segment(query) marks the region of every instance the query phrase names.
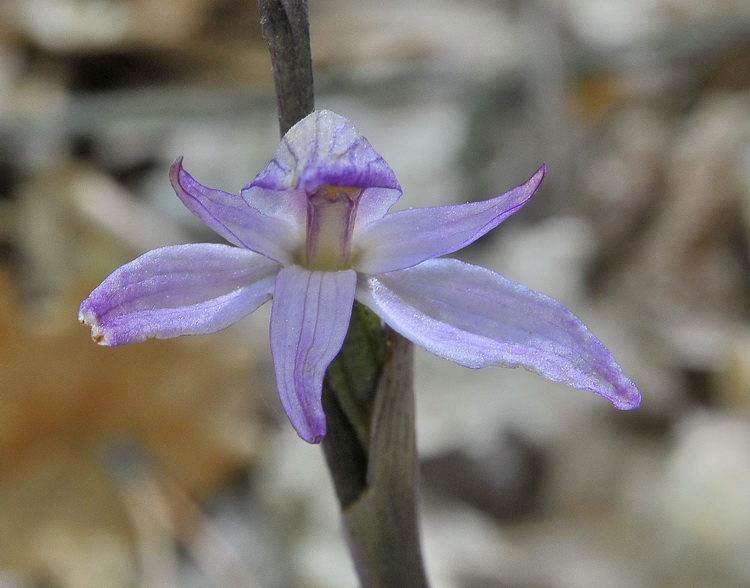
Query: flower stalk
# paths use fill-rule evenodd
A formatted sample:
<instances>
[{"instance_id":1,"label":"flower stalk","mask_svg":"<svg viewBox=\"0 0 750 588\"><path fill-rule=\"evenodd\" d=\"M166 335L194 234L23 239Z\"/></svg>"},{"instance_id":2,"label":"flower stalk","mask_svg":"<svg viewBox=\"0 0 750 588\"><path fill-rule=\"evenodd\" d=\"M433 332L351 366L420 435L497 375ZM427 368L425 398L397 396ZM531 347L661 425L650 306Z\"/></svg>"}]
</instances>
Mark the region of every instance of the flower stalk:
<instances>
[{"instance_id":1,"label":"flower stalk","mask_svg":"<svg viewBox=\"0 0 750 588\"><path fill-rule=\"evenodd\" d=\"M398 586L427 587L419 540L416 485L418 462L416 452L411 343L390 328L385 334L379 318L365 306L355 302L348 330L341 349L328 368L323 384L322 403L326 418L326 433L322 445L340 504L350 552L363 588ZM282 136L297 122L314 110L314 97L307 0L258 0L264 37L269 45L277 97L280 131ZM334 271L348 267L352 235L361 188L321 185L308 197L306 238L303 265L311 269Z\"/></svg>"},{"instance_id":2,"label":"flower stalk","mask_svg":"<svg viewBox=\"0 0 750 588\"><path fill-rule=\"evenodd\" d=\"M412 588L428 587L421 555L418 522L417 494L418 464L416 457L412 344L386 326L385 332L386 355L371 408L370 431L365 482L355 500L343 507L344 525L357 571L363 586L370 587L408 586ZM331 456L324 439L327 458L331 463Z\"/></svg>"}]
</instances>

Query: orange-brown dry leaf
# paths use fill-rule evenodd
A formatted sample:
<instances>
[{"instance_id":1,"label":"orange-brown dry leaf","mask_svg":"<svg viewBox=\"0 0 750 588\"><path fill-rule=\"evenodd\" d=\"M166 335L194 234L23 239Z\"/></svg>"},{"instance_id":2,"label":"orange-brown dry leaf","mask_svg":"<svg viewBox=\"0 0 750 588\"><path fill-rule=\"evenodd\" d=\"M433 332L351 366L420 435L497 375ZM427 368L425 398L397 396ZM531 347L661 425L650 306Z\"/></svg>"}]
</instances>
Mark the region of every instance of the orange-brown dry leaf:
<instances>
[{"instance_id":1,"label":"orange-brown dry leaf","mask_svg":"<svg viewBox=\"0 0 750 588\"><path fill-rule=\"evenodd\" d=\"M156 476L164 476L197 499L211 494L251 466L258 451L264 423L251 382L256 379L251 355L228 333L196 338L149 342L122 348L103 348L92 343L88 329L81 327L76 320L77 301L85 295L85 289L70 300L70 327L42 335L24 327L24 310L6 276L0 273L0 569L28 575L59 575L52 569L65 563L66 558L39 546L49 545L49 537L67 536L68 540L52 543L83 553L104 541L132 550L131 516L123 502L123 486L141 484L138 472L118 467L112 457L123 447L135 448ZM62 585L77 585L69 579L58 578ZM119 585L112 576L106 585L113 588ZM123 559L112 554L115 569Z\"/></svg>"}]
</instances>

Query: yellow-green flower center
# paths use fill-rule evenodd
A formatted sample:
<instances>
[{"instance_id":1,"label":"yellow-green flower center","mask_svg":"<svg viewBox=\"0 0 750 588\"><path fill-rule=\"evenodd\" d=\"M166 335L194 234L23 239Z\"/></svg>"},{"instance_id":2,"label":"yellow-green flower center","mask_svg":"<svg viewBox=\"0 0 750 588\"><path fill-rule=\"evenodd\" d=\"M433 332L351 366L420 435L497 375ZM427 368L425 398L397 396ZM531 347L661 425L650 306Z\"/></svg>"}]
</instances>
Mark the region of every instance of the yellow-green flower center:
<instances>
[{"instance_id":1,"label":"yellow-green flower center","mask_svg":"<svg viewBox=\"0 0 750 588\"><path fill-rule=\"evenodd\" d=\"M351 241L358 201L363 189L357 188L326 185L322 185L308 196L307 217L307 229L304 265L310 269L328 271L338 271L349 268L351 248Z\"/></svg>"}]
</instances>

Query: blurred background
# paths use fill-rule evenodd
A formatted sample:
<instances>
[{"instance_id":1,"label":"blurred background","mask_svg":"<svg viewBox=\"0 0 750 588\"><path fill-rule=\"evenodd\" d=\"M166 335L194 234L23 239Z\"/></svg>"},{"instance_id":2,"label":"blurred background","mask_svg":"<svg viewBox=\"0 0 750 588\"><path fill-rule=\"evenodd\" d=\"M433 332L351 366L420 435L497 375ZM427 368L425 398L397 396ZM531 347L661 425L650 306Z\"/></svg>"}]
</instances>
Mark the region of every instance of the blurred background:
<instances>
[{"instance_id":1,"label":"blurred background","mask_svg":"<svg viewBox=\"0 0 750 588\"><path fill-rule=\"evenodd\" d=\"M418 351L416 377L419 445L421 449L423 539L428 569L435 588L750 587L750 3L744 0L382 0L310 0L317 105L347 115L393 167L406 192L398 208L487 199L521 183L546 161L549 175L534 201L461 255L564 302L607 344L644 395L641 409L620 413L600 398L515 370L466 370ZM168 184L167 167L180 154L198 181L236 193L269 161L279 141L269 60L252 0L4 0L0 5L0 588L354 587L357 583L339 532L337 506L319 448L298 440L277 403L267 338L268 307L221 334L109 349L96 346L76 319L78 304L113 268L158 245L218 239L183 208Z\"/></svg>"}]
</instances>

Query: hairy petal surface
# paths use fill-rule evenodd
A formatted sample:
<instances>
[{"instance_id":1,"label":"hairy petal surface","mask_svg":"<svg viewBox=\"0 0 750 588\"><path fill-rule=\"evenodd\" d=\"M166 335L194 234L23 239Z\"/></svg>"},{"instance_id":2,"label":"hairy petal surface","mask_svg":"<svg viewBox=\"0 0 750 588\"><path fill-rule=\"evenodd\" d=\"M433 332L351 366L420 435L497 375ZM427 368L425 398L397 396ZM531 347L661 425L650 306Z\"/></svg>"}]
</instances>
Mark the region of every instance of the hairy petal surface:
<instances>
[{"instance_id":1,"label":"hairy petal surface","mask_svg":"<svg viewBox=\"0 0 750 588\"><path fill-rule=\"evenodd\" d=\"M161 248L149 252L116 270L81 303L78 319L91 326L93 339L100 344L114 346L138 342L153 338L162 339L191 334L207 334L226 328L259 307L272 296L274 277L280 268L279 264L248 250L221 244L187 244Z\"/></svg>"},{"instance_id":2,"label":"hairy petal surface","mask_svg":"<svg viewBox=\"0 0 750 588\"><path fill-rule=\"evenodd\" d=\"M624 374L609 352L570 311L552 299L522 286L486 269L450 259L429 260L414 267L377 276L368 276L360 285L356 296L396 330L431 353L471 368L488 366L524 367L550 380L591 391L609 400L618 409L631 409L639 406L640 396L635 386Z\"/></svg>"},{"instance_id":3,"label":"hairy petal surface","mask_svg":"<svg viewBox=\"0 0 750 588\"><path fill-rule=\"evenodd\" d=\"M459 205L404 210L388 215L364 228L355 236L357 256L356 269L364 273L376 274L411 267L425 260L450 253L465 247L491 230L512 214L531 198L540 185L545 173L543 165L527 182L493 199Z\"/></svg>"},{"instance_id":4,"label":"hairy petal surface","mask_svg":"<svg viewBox=\"0 0 750 588\"><path fill-rule=\"evenodd\" d=\"M251 206L240 196L209 188L196 181L182 166L182 158L178 158L170 167L170 181L177 195L188 209L200 220L228 241L240 247L254 251L280 263L286 264L291 263L293 253L299 249L304 239L304 218L301 225L295 226L288 217L276 217L266 214Z\"/></svg>"},{"instance_id":5,"label":"hairy petal surface","mask_svg":"<svg viewBox=\"0 0 750 588\"><path fill-rule=\"evenodd\" d=\"M290 266L282 269L277 275L270 324L270 340L279 395L281 403L293 426L301 438L311 443L321 442L327 427L321 401L323 378L328 367L342 346L349 324L356 286L357 274L351 270L335 272L310 271L297 266Z\"/></svg>"}]
</instances>

